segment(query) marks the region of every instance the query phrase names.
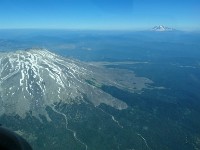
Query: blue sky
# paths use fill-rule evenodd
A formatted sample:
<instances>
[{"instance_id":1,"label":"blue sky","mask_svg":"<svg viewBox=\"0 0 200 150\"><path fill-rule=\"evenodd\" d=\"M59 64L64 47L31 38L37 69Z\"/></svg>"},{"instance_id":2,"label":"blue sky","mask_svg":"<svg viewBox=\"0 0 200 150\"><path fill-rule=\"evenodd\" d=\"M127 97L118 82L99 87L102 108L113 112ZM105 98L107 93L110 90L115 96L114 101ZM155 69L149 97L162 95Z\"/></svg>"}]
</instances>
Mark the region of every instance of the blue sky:
<instances>
[{"instance_id":1,"label":"blue sky","mask_svg":"<svg viewBox=\"0 0 200 150\"><path fill-rule=\"evenodd\" d=\"M200 30L200 0L129 0L0 0L0 28L43 28L47 29L51 28L58 29L99 29L108 30L112 29L127 30L134 30L147 29L151 28L156 25L163 25L184 30Z\"/></svg>"}]
</instances>

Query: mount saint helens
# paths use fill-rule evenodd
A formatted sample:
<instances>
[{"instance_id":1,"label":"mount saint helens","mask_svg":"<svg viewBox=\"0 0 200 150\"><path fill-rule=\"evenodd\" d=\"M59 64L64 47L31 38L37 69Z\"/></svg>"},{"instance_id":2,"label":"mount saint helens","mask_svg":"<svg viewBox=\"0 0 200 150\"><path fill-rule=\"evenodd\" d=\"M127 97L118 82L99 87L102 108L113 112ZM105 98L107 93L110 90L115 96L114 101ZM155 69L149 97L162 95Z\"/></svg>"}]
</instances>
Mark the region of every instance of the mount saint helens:
<instances>
[{"instance_id":1,"label":"mount saint helens","mask_svg":"<svg viewBox=\"0 0 200 150\"><path fill-rule=\"evenodd\" d=\"M43 49L32 49L24 51L19 51L4 53L6 52L1 53L0 58L0 116L8 120L18 117L17 122L20 120L26 124L28 118L33 123L35 119L39 121L43 126L46 119L48 125L57 120L56 126L61 125L64 120L65 130L73 135L70 139L74 139L74 144L69 144L69 140L64 142L65 147L70 146L70 149L78 143L80 147L75 149L87 149L93 147L87 142L85 142L84 137L80 138L81 135L77 134L77 130L73 129L76 125L76 122L73 127L69 127L70 121L74 115L77 115L77 112L81 111L81 107L84 105L84 110L77 119L81 122L81 118L93 115L94 119L101 118L103 114L110 118L110 121L117 125L117 127L123 129L123 127L117 119L111 114L100 107L100 104L116 109L117 112L128 108L129 107L126 102L103 90L102 86L114 87L120 90L128 91L132 93L139 93L143 92L143 89L152 89L151 84L154 82L144 77L138 77L132 72L127 70L110 68L106 68L100 65L93 63L87 63L72 59L65 58ZM22 135L32 143L40 139L43 135L39 136L35 132L31 134L24 130L20 130L16 126L16 132ZM35 148L45 149L44 145L37 147L38 145L33 147ZM143 139L142 135L136 135L139 140ZM92 113L87 114L87 111L92 111ZM52 116L52 112L57 115ZM50 141L54 139L49 139L46 141ZM90 110L86 110L89 106ZM96 113L98 116L94 117Z\"/></svg>"}]
</instances>

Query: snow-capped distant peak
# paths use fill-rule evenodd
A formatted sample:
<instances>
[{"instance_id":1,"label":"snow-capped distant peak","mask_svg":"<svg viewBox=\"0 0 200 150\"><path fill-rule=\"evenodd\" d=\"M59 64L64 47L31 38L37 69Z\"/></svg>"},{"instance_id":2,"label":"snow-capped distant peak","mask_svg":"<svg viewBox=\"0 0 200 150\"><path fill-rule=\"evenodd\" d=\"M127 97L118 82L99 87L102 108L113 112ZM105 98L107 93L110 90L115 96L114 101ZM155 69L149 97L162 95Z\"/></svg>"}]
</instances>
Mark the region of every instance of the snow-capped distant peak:
<instances>
[{"instance_id":1,"label":"snow-capped distant peak","mask_svg":"<svg viewBox=\"0 0 200 150\"><path fill-rule=\"evenodd\" d=\"M176 29L171 28L161 25L157 26L156 26L152 28L152 31L157 31L161 32L166 31L174 31Z\"/></svg>"}]
</instances>

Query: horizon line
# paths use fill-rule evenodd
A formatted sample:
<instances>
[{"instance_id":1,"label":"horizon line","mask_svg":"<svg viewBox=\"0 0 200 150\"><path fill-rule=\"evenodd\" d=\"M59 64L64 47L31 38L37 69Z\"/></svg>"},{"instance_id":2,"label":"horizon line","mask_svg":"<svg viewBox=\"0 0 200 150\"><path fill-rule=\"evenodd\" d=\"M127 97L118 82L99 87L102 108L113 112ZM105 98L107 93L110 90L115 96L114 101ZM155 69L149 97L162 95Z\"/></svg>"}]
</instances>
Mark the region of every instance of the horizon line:
<instances>
[{"instance_id":1,"label":"horizon line","mask_svg":"<svg viewBox=\"0 0 200 150\"><path fill-rule=\"evenodd\" d=\"M80 28L36 28L38 27L34 28L24 27L26 28L0 28L0 30L60 30L75 31L122 31L122 32L124 31L131 32L129 31L133 32L137 32L142 31L140 32L144 31L142 32L147 31L152 31L153 26L152 28L140 29L137 28L133 29L102 29L98 28L100 29L96 29ZM174 31L187 32L200 32L200 29L196 29L192 30L186 29L185 30L181 29L176 29L176 27ZM165 32L174 32L172 31L162 31ZM156 32L163 32L161 31L153 31Z\"/></svg>"}]
</instances>

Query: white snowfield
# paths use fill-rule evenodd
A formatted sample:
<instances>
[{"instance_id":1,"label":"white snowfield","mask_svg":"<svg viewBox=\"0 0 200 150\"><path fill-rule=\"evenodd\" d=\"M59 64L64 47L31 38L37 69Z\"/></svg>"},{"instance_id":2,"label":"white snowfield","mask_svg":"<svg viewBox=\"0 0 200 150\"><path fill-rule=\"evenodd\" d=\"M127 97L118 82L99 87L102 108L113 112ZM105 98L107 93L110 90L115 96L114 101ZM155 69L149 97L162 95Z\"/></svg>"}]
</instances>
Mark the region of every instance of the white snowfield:
<instances>
[{"instance_id":1,"label":"white snowfield","mask_svg":"<svg viewBox=\"0 0 200 150\"><path fill-rule=\"evenodd\" d=\"M103 85L114 86L120 89L132 92L140 92L145 88L149 88L149 84L154 83L150 80L142 77L136 77L134 73L126 70L112 69L108 69L98 66L59 56L44 49L31 49L27 51L20 51L5 53L0 53L0 116L4 114L11 115L18 115L23 118L29 113L31 112L33 116L39 118L39 115L44 115L49 121L50 119L45 109L47 106L52 107L57 103L61 102L70 105L76 103L76 104L85 103L92 103L95 107L100 105L102 103L120 110L125 109L128 107L126 103L118 99L103 91L100 87Z\"/></svg>"}]
</instances>

